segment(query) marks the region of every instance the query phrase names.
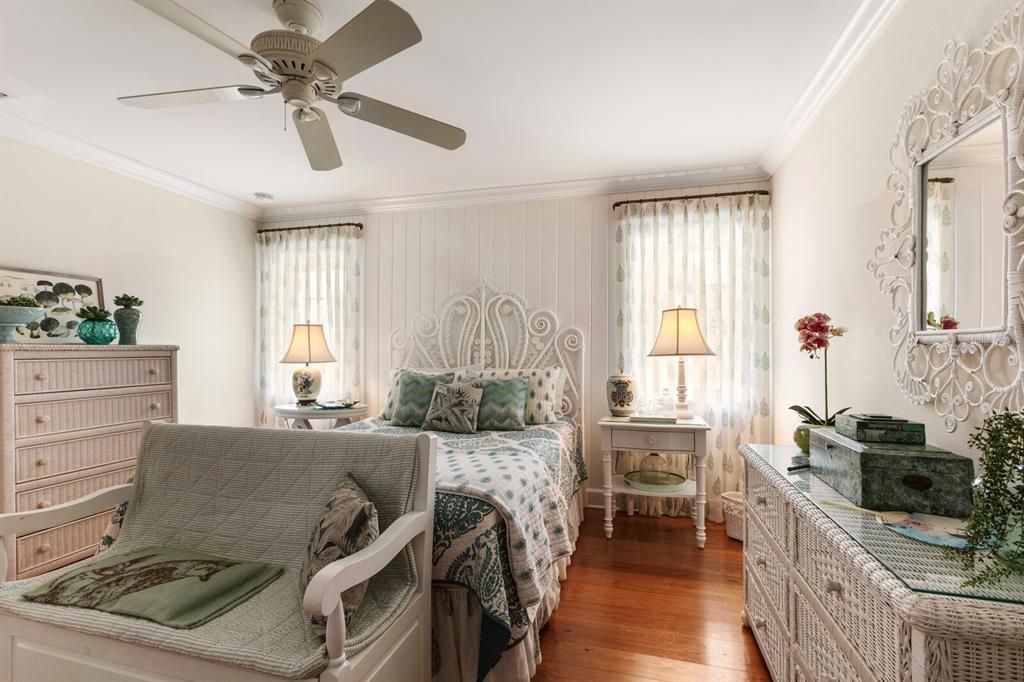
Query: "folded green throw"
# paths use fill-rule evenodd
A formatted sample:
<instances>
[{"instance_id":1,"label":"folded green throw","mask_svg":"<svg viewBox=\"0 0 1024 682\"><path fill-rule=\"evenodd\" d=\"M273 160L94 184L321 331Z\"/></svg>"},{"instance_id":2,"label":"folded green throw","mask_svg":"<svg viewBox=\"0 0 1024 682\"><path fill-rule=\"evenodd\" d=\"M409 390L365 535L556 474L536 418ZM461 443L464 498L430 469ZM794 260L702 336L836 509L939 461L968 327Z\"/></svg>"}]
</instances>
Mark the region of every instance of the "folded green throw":
<instances>
[{"instance_id":1,"label":"folded green throw","mask_svg":"<svg viewBox=\"0 0 1024 682\"><path fill-rule=\"evenodd\" d=\"M187 550L152 547L106 557L64 574L53 580L22 595L24 599L39 603L87 608L146 619L172 628L189 629L202 625L250 599L284 572L283 567L259 562L239 561Z\"/></svg>"}]
</instances>

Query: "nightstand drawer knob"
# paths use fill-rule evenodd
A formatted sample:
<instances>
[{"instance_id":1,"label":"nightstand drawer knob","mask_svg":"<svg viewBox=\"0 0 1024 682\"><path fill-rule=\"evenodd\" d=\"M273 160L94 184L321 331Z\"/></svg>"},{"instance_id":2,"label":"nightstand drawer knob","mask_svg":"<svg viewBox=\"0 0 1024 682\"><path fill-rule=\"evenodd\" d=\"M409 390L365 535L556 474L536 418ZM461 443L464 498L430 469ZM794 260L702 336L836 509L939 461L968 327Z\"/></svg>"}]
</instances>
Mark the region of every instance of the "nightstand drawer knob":
<instances>
[{"instance_id":1,"label":"nightstand drawer knob","mask_svg":"<svg viewBox=\"0 0 1024 682\"><path fill-rule=\"evenodd\" d=\"M757 629L762 630L766 628L768 623L766 619L762 617L759 617L754 619L754 624Z\"/></svg>"},{"instance_id":2,"label":"nightstand drawer knob","mask_svg":"<svg viewBox=\"0 0 1024 682\"><path fill-rule=\"evenodd\" d=\"M760 495L755 497L755 501L757 505L762 506L767 506L767 500L766 496Z\"/></svg>"},{"instance_id":3,"label":"nightstand drawer knob","mask_svg":"<svg viewBox=\"0 0 1024 682\"><path fill-rule=\"evenodd\" d=\"M44 372L40 372L36 373L34 378L38 381L44 381L48 379L48 375Z\"/></svg>"},{"instance_id":4,"label":"nightstand drawer knob","mask_svg":"<svg viewBox=\"0 0 1024 682\"><path fill-rule=\"evenodd\" d=\"M657 440L656 436L652 435L651 434L648 438L648 443L653 446L657 444Z\"/></svg>"},{"instance_id":5,"label":"nightstand drawer knob","mask_svg":"<svg viewBox=\"0 0 1024 682\"><path fill-rule=\"evenodd\" d=\"M40 554L45 554L50 552L51 548L50 544L45 544L38 547L37 552Z\"/></svg>"},{"instance_id":6,"label":"nightstand drawer knob","mask_svg":"<svg viewBox=\"0 0 1024 682\"><path fill-rule=\"evenodd\" d=\"M39 509L44 509L49 508L52 504L50 501L46 500L42 500L36 504L36 508Z\"/></svg>"},{"instance_id":7,"label":"nightstand drawer knob","mask_svg":"<svg viewBox=\"0 0 1024 682\"><path fill-rule=\"evenodd\" d=\"M755 562L756 565L762 568L766 568L767 566L767 561L765 557L758 557Z\"/></svg>"},{"instance_id":8,"label":"nightstand drawer knob","mask_svg":"<svg viewBox=\"0 0 1024 682\"><path fill-rule=\"evenodd\" d=\"M826 586L826 593L835 595L837 598L842 599L843 597L843 586L838 582L834 580L828 580Z\"/></svg>"},{"instance_id":9,"label":"nightstand drawer knob","mask_svg":"<svg viewBox=\"0 0 1024 682\"><path fill-rule=\"evenodd\" d=\"M41 415L37 416L35 421L39 424L44 424L49 423L50 419L51 418L47 415Z\"/></svg>"}]
</instances>

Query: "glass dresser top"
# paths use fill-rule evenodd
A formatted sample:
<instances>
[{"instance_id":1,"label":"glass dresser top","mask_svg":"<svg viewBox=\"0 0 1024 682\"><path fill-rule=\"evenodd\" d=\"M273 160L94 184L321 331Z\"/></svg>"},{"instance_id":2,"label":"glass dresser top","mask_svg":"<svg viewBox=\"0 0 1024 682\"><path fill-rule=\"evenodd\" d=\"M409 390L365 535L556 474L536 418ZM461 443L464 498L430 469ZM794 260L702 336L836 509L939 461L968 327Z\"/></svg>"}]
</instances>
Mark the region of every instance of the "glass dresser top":
<instances>
[{"instance_id":1,"label":"glass dresser top","mask_svg":"<svg viewBox=\"0 0 1024 682\"><path fill-rule=\"evenodd\" d=\"M966 588L962 585L970 576L958 562L948 556L943 548L908 538L887 529L878 521L874 512L856 509L855 505L806 469L795 472L787 471L794 456L800 454L795 446L751 444L747 446L771 466L796 489L913 591L960 597L1024 604L1024 576L1017 575L1006 578L998 583Z\"/></svg>"}]
</instances>

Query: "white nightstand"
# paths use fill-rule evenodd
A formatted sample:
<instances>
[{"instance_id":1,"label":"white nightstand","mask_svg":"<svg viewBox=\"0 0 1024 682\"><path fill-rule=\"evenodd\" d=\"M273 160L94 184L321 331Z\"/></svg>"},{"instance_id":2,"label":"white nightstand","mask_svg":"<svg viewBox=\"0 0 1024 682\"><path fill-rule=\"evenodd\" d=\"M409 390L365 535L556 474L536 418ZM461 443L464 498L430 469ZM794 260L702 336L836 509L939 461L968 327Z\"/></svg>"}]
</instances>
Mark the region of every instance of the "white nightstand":
<instances>
[{"instance_id":1,"label":"white nightstand","mask_svg":"<svg viewBox=\"0 0 1024 682\"><path fill-rule=\"evenodd\" d=\"M613 494L620 493L642 496L683 498L688 497L695 499L693 518L696 528L697 546L703 549L706 539L705 524L706 502L705 482L708 426L702 419L677 420L676 424L660 424L631 422L626 418L605 417L599 421L603 454L605 515L604 526L606 538L612 538L615 508ZM688 481L682 491L673 493L653 493L634 489L626 484L622 475L614 475L613 463L620 451L633 451L656 452L664 454L691 454L695 459L696 480Z\"/></svg>"},{"instance_id":2,"label":"white nightstand","mask_svg":"<svg viewBox=\"0 0 1024 682\"><path fill-rule=\"evenodd\" d=\"M294 404L275 405L273 409L275 416L286 419L291 420L290 428L312 430L311 420L323 419L334 420L334 427L342 426L366 418L368 414L368 406L360 404L350 408L317 409L311 406L302 406Z\"/></svg>"}]
</instances>

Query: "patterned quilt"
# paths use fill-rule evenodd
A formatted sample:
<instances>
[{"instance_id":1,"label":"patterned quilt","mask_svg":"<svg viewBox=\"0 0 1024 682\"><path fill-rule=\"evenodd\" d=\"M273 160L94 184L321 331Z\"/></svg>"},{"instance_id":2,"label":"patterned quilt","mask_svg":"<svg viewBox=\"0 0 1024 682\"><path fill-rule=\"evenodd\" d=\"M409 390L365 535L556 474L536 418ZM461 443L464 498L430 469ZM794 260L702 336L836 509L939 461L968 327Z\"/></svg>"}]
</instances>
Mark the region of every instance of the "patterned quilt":
<instances>
[{"instance_id":1,"label":"patterned quilt","mask_svg":"<svg viewBox=\"0 0 1024 682\"><path fill-rule=\"evenodd\" d=\"M480 678L496 663L502 652L522 639L529 631L528 608L539 602L547 586L545 582L554 561L572 553L575 538L569 536L568 511L572 498L587 477L579 425L565 416L557 422L527 427L525 431L486 431L470 434L434 432L439 438L433 541L433 581L467 587L477 596L486 615L481 627ZM417 433L419 428L394 426L378 417L345 426L342 430L392 434Z\"/></svg>"}]
</instances>

